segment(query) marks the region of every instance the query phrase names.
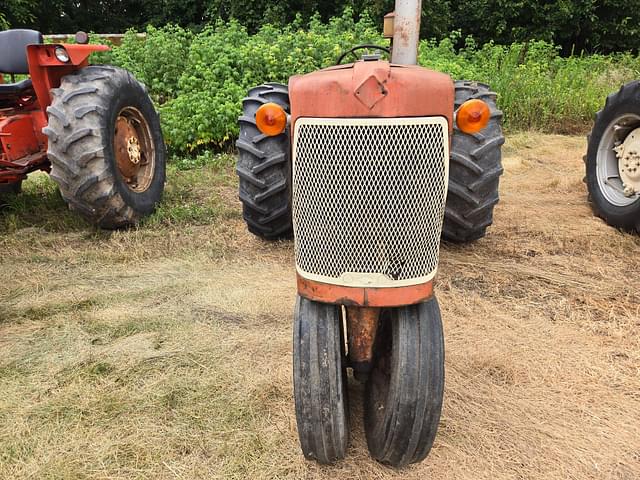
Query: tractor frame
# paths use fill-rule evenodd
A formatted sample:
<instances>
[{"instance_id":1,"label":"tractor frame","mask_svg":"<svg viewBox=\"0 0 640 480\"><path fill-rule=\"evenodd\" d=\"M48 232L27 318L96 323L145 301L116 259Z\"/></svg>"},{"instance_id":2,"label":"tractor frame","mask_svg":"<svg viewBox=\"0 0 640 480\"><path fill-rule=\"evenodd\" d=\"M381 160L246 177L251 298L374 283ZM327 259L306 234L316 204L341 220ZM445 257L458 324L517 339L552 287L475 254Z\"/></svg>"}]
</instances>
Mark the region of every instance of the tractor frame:
<instances>
[{"instance_id":1,"label":"tractor frame","mask_svg":"<svg viewBox=\"0 0 640 480\"><path fill-rule=\"evenodd\" d=\"M24 180L29 173L38 170L50 171L51 166L47 156L47 137L42 131L48 124L47 109L52 103L51 90L60 86L61 78L90 64L88 60L91 53L110 50L107 45L70 44L32 44L26 46L27 52L29 81L20 82L12 89L4 82L4 78L0 74L0 185L16 184ZM68 60L62 61L56 57L56 50L66 52ZM82 40L82 35L77 36Z\"/></svg>"}]
</instances>

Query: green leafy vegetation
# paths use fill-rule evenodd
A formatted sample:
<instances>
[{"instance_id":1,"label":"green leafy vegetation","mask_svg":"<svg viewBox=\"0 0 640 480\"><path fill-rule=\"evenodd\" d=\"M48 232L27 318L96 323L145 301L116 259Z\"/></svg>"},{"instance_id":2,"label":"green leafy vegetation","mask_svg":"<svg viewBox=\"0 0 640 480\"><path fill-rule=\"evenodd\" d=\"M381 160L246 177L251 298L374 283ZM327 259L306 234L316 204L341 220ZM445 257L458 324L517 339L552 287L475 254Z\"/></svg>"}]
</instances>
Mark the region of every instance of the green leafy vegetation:
<instances>
[{"instance_id":1,"label":"green leafy vegetation","mask_svg":"<svg viewBox=\"0 0 640 480\"><path fill-rule=\"evenodd\" d=\"M323 21L337 6L330 2L282 9L286 3L276 5L269 1L248 3L217 0L198 6L187 1L183 8L192 7L188 16L175 14L176 22L191 26L167 25L158 28L151 24L164 21L158 17L143 22L145 2L141 2L135 15L125 0L121 6L139 23L147 23L144 39L134 29L127 31L122 44L93 56L94 63L112 63L131 70L148 88L161 113L164 135L172 154L182 168L204 164L210 160L202 156L208 151L229 151L238 133L237 118L241 110L241 101L249 88L270 81L286 83L291 75L306 73L332 65L343 51L362 43L389 44L381 36L378 21L391 2L379 1L370 5L371 16L356 2L340 15ZM640 77L640 60L634 53L584 54L572 47L584 45L566 34L568 21L579 22L591 12L590 22L606 15L593 13L588 6L568 3L553 11L554 2L534 5L530 2L488 2L484 0L468 0L455 5L445 2L424 2L433 39L420 42L419 64L450 74L455 79L477 80L489 84L498 94L499 107L505 112L504 125L509 130L535 129L553 133L581 133L588 129L594 114L602 105L606 96L625 82ZM582 26L576 35L590 35L609 51L621 48L633 49L640 34L616 45L605 39L605 33ZM4 17L10 20L30 18L26 3L14 0ZM614 35L640 25L625 17ZM523 24L521 12L529 7L531 24ZM178 8L178 3L164 2L166 8ZM461 13L465 7L469 17L464 21ZM615 1L602 3L615 8ZM449 31L456 24L461 29Z\"/></svg>"},{"instance_id":2,"label":"green leafy vegetation","mask_svg":"<svg viewBox=\"0 0 640 480\"><path fill-rule=\"evenodd\" d=\"M499 107L505 112L505 126L512 130L534 129L552 133L582 133L589 129L594 113L601 108L608 94L617 89L624 83L640 76L640 59L632 54L584 55L560 56L560 48L545 41L532 41L504 46L491 43L478 47L472 38L467 38L464 48L457 51L453 48L459 32L454 32L451 38L439 42L423 41L420 47L419 61L422 65L448 73L455 79L477 80L489 84L498 94Z\"/></svg>"},{"instance_id":3,"label":"green leafy vegetation","mask_svg":"<svg viewBox=\"0 0 640 480\"><path fill-rule=\"evenodd\" d=\"M357 17L367 12L380 28L384 14L393 10L394 0L189 0L103 0L97 1L79 0L4 0L0 20L14 27L36 28L45 33L70 33L78 30L112 33L122 32L129 28L143 29L150 25L158 27L173 23L198 31L210 23L235 19L255 34L265 23L284 27L299 18L307 22L317 13L324 22L339 14L348 6ZM421 34L423 38L445 39L451 31L461 30L464 36L471 35L482 44L491 41L503 44L539 39L561 45L565 53L585 49L591 52L611 52L631 49L637 51L640 46L638 27L640 23L640 0L547 0L543 2L515 0L423 0L422 6Z\"/></svg>"},{"instance_id":4,"label":"green leafy vegetation","mask_svg":"<svg viewBox=\"0 0 640 480\"><path fill-rule=\"evenodd\" d=\"M162 28L147 27L145 41L129 31L121 46L115 47L109 58L101 58L132 70L147 86L160 107L165 137L172 152L180 157L194 157L208 150L227 150L238 133L237 118L241 110L241 101L250 87L269 81L286 83L291 75L306 73L332 65L343 51L362 43L386 44L374 22L365 14L357 22L348 8L344 14L325 23L316 15L307 26L301 18L284 27L265 24L253 35L237 21L218 22L197 34L176 25ZM560 47L543 40L518 42L505 46L490 42L480 46L472 37L463 38L459 30L442 39L421 41L419 60L421 65L448 73L455 79L475 80L487 83L498 93L499 105L505 113L505 128L512 130L533 129L555 133L575 133L587 130L594 114L602 105L607 95L625 82L640 77L640 59L630 53L561 56ZM182 159L183 167L207 160Z\"/></svg>"},{"instance_id":5,"label":"green leafy vegetation","mask_svg":"<svg viewBox=\"0 0 640 480\"><path fill-rule=\"evenodd\" d=\"M302 29L299 25L293 24L283 29L267 24L254 35L250 35L245 28L235 21L227 23L220 22L195 36L189 50L188 59L177 85L177 96L169 100L161 109L164 131L167 142L174 151L184 153L211 147L222 148L230 144L238 132L237 120L241 107L241 101L250 87L269 81L286 83L290 75L309 72L332 64L342 51L356 44L380 39L372 23L366 17L356 23L348 13L342 17L334 18L327 25L314 18L308 29Z\"/></svg>"}]
</instances>

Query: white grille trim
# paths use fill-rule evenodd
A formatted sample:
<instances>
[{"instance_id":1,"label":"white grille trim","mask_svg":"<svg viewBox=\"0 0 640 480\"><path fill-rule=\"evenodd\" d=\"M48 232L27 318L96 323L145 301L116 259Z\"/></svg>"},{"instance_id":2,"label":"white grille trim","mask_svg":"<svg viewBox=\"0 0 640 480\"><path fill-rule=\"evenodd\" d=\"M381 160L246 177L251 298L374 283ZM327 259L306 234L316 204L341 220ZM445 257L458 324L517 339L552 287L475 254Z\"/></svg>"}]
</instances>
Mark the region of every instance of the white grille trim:
<instances>
[{"instance_id":1,"label":"white grille trim","mask_svg":"<svg viewBox=\"0 0 640 480\"><path fill-rule=\"evenodd\" d=\"M330 284L353 287L397 287L421 284L432 280L437 271L440 241L449 173L449 146L448 123L444 117L345 118L315 118L303 117L296 120L292 153L294 243L297 273L304 278ZM399 266L395 265L390 255L410 259Z\"/></svg>"}]
</instances>

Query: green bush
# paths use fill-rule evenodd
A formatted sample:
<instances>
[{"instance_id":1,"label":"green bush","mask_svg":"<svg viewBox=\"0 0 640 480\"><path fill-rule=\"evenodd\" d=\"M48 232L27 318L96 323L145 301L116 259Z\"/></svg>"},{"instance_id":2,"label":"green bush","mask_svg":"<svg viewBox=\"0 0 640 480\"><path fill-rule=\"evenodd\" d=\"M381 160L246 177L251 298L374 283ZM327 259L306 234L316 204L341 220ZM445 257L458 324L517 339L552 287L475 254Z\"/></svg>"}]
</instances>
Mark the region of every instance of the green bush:
<instances>
[{"instance_id":1,"label":"green bush","mask_svg":"<svg viewBox=\"0 0 640 480\"><path fill-rule=\"evenodd\" d=\"M121 45L113 49L112 56L112 62L133 72L137 79L144 83L158 103L163 103L177 96L178 90L178 82L181 75L188 67L189 52L194 35L191 31L173 25L169 25L159 29L152 26L147 26L145 39L140 38L134 30L127 31Z\"/></svg>"},{"instance_id":2,"label":"green bush","mask_svg":"<svg viewBox=\"0 0 640 480\"><path fill-rule=\"evenodd\" d=\"M178 82L178 96L165 104L161 110L166 141L176 153L193 151L204 146L224 147L238 134L237 119L241 110L241 101L250 87L269 81L286 83L290 75L305 73L333 64L341 52L359 43L374 41L380 42L380 36L366 16L356 23L352 19L351 12L347 10L343 16L332 19L327 25L314 18L306 30L295 23L283 28L265 24L255 35L249 35L244 27L235 21L224 23L220 21L214 26L208 27L194 38L190 46L187 64Z\"/></svg>"},{"instance_id":3,"label":"green bush","mask_svg":"<svg viewBox=\"0 0 640 480\"><path fill-rule=\"evenodd\" d=\"M229 146L238 133L237 118L241 111L241 101L250 87L269 81L286 82L291 75L307 73L333 64L340 53L360 43L386 44L370 18L364 16L356 22L348 8L343 15L323 24L316 16L304 29L300 18L284 28L265 24L254 35L236 21L218 22L196 34L176 26L147 29L146 41L138 38L133 31L127 33L121 46L115 47L111 55L113 62L131 70L147 85L160 110L165 137L172 152L177 154L196 153L212 148L219 150ZM560 57L558 47L544 41L530 41L506 46L487 43L479 47L471 37L462 40L460 32L454 32L441 41L421 41L419 53L419 64L448 73L455 79L478 80L489 84L499 94L498 102L505 114L505 127L509 129L538 129L543 131L565 133L585 130L607 95L625 82L640 76L640 59L630 54L601 55Z\"/></svg>"},{"instance_id":4,"label":"green bush","mask_svg":"<svg viewBox=\"0 0 640 480\"><path fill-rule=\"evenodd\" d=\"M505 126L514 129L527 129L532 128L544 131L562 133L573 133L584 130L611 91L617 89L623 83L638 77L640 70L639 58L628 54L560 57L558 47L543 41L535 41L504 46L489 43L478 49L471 38L467 39L465 48L457 52L452 49L456 37L438 42L421 42L419 61L422 65L449 73L454 78L471 79L487 83L499 94L499 105L505 114Z\"/></svg>"}]
</instances>

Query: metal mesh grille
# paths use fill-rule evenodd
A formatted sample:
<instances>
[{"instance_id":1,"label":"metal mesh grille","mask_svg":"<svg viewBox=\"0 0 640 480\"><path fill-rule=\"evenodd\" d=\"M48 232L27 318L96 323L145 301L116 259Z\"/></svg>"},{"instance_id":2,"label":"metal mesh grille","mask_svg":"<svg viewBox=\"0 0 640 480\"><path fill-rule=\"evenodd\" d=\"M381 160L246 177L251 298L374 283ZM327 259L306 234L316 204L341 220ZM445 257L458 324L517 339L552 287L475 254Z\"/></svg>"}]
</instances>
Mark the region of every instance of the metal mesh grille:
<instances>
[{"instance_id":1,"label":"metal mesh grille","mask_svg":"<svg viewBox=\"0 0 640 480\"><path fill-rule=\"evenodd\" d=\"M295 248L297 268L303 276L327 282L353 286L410 284L436 273L448 174L448 128L446 120L438 117L422 118L350 119L320 119L302 118L297 121L294 136L293 209Z\"/></svg>"}]
</instances>

